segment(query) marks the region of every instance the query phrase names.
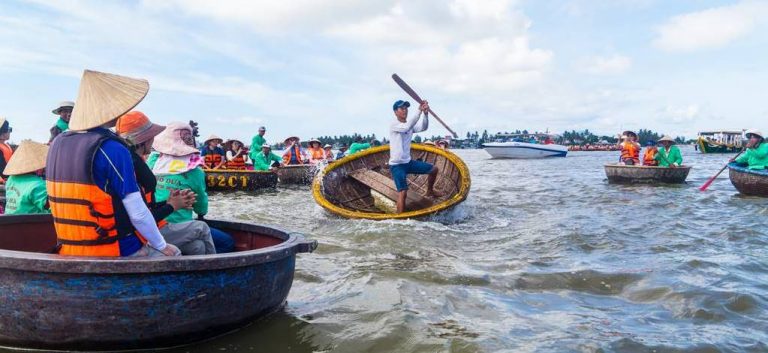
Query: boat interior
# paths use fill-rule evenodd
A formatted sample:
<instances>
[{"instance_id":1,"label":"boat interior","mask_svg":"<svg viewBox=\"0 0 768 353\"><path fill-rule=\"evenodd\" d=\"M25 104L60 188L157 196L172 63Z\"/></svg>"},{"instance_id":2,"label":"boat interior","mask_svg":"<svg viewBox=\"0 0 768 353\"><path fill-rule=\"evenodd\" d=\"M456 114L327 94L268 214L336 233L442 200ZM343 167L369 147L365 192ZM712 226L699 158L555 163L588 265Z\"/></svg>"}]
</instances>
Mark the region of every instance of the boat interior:
<instances>
[{"instance_id":1,"label":"boat interior","mask_svg":"<svg viewBox=\"0 0 768 353\"><path fill-rule=\"evenodd\" d=\"M375 213L394 213L397 193L388 164L389 152L381 152L368 155L349 162L329 172L323 179L323 192L326 199L333 204L351 210ZM443 196L435 199L426 197L428 175L408 175L409 190L406 203L408 211L426 208L446 200L459 192L461 175L457 167L446 158L438 154L425 151L412 151L413 157L434 165L438 167L440 171L435 184L435 190Z\"/></svg>"},{"instance_id":2,"label":"boat interior","mask_svg":"<svg viewBox=\"0 0 768 353\"><path fill-rule=\"evenodd\" d=\"M56 246L56 236L51 215L38 215L8 216L0 216L0 250L9 250L42 253L54 253ZM279 244L287 240L288 235L279 231L254 225L216 221L208 221L209 225L226 232L235 239L235 251L243 251L261 249Z\"/></svg>"}]
</instances>

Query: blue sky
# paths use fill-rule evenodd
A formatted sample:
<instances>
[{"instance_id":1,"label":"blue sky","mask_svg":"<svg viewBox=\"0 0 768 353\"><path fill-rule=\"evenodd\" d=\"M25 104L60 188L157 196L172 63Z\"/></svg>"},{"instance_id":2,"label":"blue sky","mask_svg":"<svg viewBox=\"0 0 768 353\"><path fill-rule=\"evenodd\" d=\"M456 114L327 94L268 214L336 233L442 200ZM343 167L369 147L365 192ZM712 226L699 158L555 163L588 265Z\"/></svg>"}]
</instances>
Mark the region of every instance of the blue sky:
<instances>
[{"instance_id":1,"label":"blue sky","mask_svg":"<svg viewBox=\"0 0 768 353\"><path fill-rule=\"evenodd\" d=\"M260 125L266 125L270 142L295 134L303 138L357 132L384 135L393 118L390 108L394 100L407 98L388 76L396 71L432 104L433 109L461 135L474 130L504 131L518 129L561 131L586 128L602 134L615 134L621 130L647 128L669 134L693 137L698 130L717 129L766 128L765 86L768 81L768 1L569 0L478 0L354 1L350 0L236 1L169 0L165 1L12 1L0 1L0 116L7 117L14 127L13 142L25 138L44 141L55 118L50 111L59 100L74 99L83 68L149 79L150 95L137 107L158 123L192 119L200 122L201 133L248 140ZM434 120L428 135L447 133Z\"/></svg>"}]
</instances>

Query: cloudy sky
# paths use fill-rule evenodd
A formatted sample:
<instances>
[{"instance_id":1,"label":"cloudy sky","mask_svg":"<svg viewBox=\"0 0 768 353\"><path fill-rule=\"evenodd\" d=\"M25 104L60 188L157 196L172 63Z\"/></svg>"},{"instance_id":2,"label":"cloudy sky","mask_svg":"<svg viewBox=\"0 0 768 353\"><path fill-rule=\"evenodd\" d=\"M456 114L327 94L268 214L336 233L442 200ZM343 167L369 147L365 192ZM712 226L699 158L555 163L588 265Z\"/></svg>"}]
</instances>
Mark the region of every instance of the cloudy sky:
<instances>
[{"instance_id":1,"label":"cloudy sky","mask_svg":"<svg viewBox=\"0 0 768 353\"><path fill-rule=\"evenodd\" d=\"M389 77L396 71L424 97L429 99L434 110L461 135L475 130L492 132L519 129L560 131L586 128L606 135L625 129L647 128L674 135L694 136L698 130L717 129L766 128L768 71L768 1L652 0L374 0L209 1L199 0L129 1L0 1L0 114L12 122L15 140L26 138L45 140L55 117L49 112L59 100L74 99L83 68L149 79L151 91L138 108L158 122L198 120L203 134L216 133L224 137L249 138L261 124L266 125L270 142L295 134L304 137L358 132L385 135L392 117L391 102L407 98ZM430 133L445 134L445 130L433 122Z\"/></svg>"}]
</instances>

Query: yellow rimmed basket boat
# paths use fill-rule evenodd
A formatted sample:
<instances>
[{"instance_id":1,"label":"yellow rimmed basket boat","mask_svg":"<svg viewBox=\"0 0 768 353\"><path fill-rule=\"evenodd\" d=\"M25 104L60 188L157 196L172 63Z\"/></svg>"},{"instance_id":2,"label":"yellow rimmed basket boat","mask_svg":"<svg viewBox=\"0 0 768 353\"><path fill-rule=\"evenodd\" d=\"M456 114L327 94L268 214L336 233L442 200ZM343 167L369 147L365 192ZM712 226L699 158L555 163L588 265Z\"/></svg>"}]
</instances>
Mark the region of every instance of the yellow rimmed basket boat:
<instances>
[{"instance_id":1,"label":"yellow rimmed basket boat","mask_svg":"<svg viewBox=\"0 0 768 353\"><path fill-rule=\"evenodd\" d=\"M348 156L330 164L315 177L312 188L313 195L317 203L330 212L346 218L379 220L419 218L447 210L461 203L467 198L471 185L470 172L465 163L455 154L435 147L411 144L411 157L437 166L440 171L435 184L436 191L443 196L436 199L425 197L427 180L427 175L408 175L409 190L405 213L394 213L394 204L397 194L388 165L389 155L389 146L376 147Z\"/></svg>"},{"instance_id":2,"label":"yellow rimmed basket boat","mask_svg":"<svg viewBox=\"0 0 768 353\"><path fill-rule=\"evenodd\" d=\"M684 184L691 169L691 166L680 166L675 168L652 166L633 166L614 164L604 165L607 178L610 184Z\"/></svg>"},{"instance_id":3,"label":"yellow rimmed basket boat","mask_svg":"<svg viewBox=\"0 0 768 353\"><path fill-rule=\"evenodd\" d=\"M209 169L205 169L207 191L254 191L264 189L275 188L278 180L277 174L273 172L267 171L238 170L217 169L213 170Z\"/></svg>"}]
</instances>

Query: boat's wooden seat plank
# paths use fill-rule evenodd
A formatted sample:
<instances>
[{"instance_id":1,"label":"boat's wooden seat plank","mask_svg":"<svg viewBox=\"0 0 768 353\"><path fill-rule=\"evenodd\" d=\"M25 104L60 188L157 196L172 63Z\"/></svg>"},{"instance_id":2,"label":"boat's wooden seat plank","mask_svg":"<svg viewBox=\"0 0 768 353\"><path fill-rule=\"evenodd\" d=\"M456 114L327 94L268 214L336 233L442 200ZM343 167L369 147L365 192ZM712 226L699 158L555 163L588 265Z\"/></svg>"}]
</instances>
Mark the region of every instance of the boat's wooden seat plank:
<instances>
[{"instance_id":1,"label":"boat's wooden seat plank","mask_svg":"<svg viewBox=\"0 0 768 353\"><path fill-rule=\"evenodd\" d=\"M359 169L349 173L348 175L355 180L365 185L388 198L394 201L397 201L398 192L397 191L393 180L381 174L371 170L363 169ZM416 192L412 191L407 194L406 203L409 209L420 209L429 207L433 205L432 201Z\"/></svg>"}]
</instances>

